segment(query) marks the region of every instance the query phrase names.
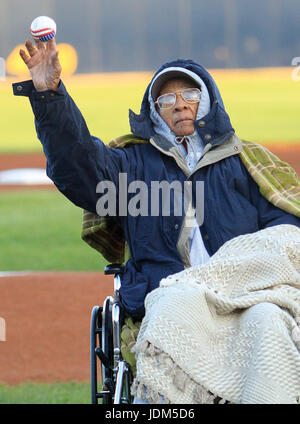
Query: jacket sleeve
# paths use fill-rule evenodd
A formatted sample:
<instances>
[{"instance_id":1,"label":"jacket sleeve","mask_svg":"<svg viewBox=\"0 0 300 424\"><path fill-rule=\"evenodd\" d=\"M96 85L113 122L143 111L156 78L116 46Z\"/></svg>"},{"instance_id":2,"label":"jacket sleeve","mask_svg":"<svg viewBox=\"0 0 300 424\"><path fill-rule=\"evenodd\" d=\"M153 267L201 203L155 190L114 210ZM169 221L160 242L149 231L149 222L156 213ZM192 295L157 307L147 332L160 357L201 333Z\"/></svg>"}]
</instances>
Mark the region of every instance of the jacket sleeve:
<instances>
[{"instance_id":1,"label":"jacket sleeve","mask_svg":"<svg viewBox=\"0 0 300 424\"><path fill-rule=\"evenodd\" d=\"M266 199L261 193L258 185L253 179L242 162L240 161L242 168L243 173L247 176L249 186L250 198L251 202L256 208L258 212L259 227L262 229L273 226L282 224L286 224L295 225L300 228L300 219L294 215L291 214L277 207Z\"/></svg>"},{"instance_id":2,"label":"jacket sleeve","mask_svg":"<svg viewBox=\"0 0 300 424\"><path fill-rule=\"evenodd\" d=\"M13 84L14 95L21 95L29 97L35 119L37 135L42 144L47 161L47 174L61 192L76 205L91 212L96 213L96 203L100 196L96 191L97 184L102 181L112 181L118 189L118 178L120 172L127 172L127 162L125 149L110 149L100 140L90 135L84 118L61 81L57 90L51 90L40 92L36 91L31 80L20 83Z\"/></svg>"}]
</instances>

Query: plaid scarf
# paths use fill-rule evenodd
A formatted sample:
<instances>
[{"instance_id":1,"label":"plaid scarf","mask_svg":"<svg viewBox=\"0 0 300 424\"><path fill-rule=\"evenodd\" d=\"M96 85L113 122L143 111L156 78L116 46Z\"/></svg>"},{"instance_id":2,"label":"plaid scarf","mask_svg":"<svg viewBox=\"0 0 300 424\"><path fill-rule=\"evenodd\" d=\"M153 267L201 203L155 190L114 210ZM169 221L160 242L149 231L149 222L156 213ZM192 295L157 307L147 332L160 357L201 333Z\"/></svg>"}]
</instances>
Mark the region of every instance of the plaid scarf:
<instances>
[{"instance_id":1,"label":"plaid scarf","mask_svg":"<svg viewBox=\"0 0 300 424\"><path fill-rule=\"evenodd\" d=\"M241 140L243 148L240 154L241 159L251 176L258 185L261 193L266 199L279 208L300 218L300 197L299 180L296 173L290 165L282 161L265 147L255 143ZM81 238L93 248L103 255L106 260L112 263L125 263L129 257L129 251L128 246L125 240L123 230L113 217L101 217L85 210L83 210L83 217ZM124 148L131 144L143 144L149 142L130 134L116 138L107 145L111 148Z\"/></svg>"}]
</instances>

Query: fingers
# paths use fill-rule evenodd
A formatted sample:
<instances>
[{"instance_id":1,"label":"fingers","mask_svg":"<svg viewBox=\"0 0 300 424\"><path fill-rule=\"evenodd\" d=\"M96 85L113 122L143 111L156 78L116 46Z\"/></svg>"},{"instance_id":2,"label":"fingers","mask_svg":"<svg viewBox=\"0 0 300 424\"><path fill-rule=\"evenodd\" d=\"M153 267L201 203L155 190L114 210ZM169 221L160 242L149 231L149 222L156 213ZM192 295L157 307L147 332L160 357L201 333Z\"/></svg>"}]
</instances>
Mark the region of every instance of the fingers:
<instances>
[{"instance_id":1,"label":"fingers","mask_svg":"<svg viewBox=\"0 0 300 424\"><path fill-rule=\"evenodd\" d=\"M30 58L23 49L20 49L19 53L22 59L26 65L27 65L30 60Z\"/></svg>"},{"instance_id":2,"label":"fingers","mask_svg":"<svg viewBox=\"0 0 300 424\"><path fill-rule=\"evenodd\" d=\"M58 73L60 74L62 70L62 68L58 57L59 53L60 52L56 51L53 61L54 66Z\"/></svg>"},{"instance_id":3,"label":"fingers","mask_svg":"<svg viewBox=\"0 0 300 424\"><path fill-rule=\"evenodd\" d=\"M36 48L32 45L31 41L27 40L25 43L26 48L31 58L32 57L36 54L37 51Z\"/></svg>"},{"instance_id":4,"label":"fingers","mask_svg":"<svg viewBox=\"0 0 300 424\"><path fill-rule=\"evenodd\" d=\"M38 50L45 50L45 47L43 42L38 39L34 39L35 42Z\"/></svg>"},{"instance_id":5,"label":"fingers","mask_svg":"<svg viewBox=\"0 0 300 424\"><path fill-rule=\"evenodd\" d=\"M52 51L56 50L56 44L55 37L52 38L52 39L46 42L46 50L54 50Z\"/></svg>"}]
</instances>

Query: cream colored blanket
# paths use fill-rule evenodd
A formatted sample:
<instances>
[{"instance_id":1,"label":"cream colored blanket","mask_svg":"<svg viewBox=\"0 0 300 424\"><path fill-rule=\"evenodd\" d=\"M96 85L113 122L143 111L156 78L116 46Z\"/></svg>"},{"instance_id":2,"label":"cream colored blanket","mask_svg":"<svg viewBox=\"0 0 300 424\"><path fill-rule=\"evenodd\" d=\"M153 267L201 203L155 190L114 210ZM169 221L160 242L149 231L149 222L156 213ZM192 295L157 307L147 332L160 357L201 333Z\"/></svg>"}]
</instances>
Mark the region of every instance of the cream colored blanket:
<instances>
[{"instance_id":1,"label":"cream colored blanket","mask_svg":"<svg viewBox=\"0 0 300 424\"><path fill-rule=\"evenodd\" d=\"M159 403L162 395L167 403L212 403L216 395L232 403L298 403L300 394L300 331L297 323L300 319L300 229L291 225L278 225L258 232L237 237L224 244L211 258L207 264L187 269L162 280L159 288L151 292L146 299L146 312L134 350L137 361L137 375L132 388L133 394L152 403Z\"/></svg>"}]
</instances>

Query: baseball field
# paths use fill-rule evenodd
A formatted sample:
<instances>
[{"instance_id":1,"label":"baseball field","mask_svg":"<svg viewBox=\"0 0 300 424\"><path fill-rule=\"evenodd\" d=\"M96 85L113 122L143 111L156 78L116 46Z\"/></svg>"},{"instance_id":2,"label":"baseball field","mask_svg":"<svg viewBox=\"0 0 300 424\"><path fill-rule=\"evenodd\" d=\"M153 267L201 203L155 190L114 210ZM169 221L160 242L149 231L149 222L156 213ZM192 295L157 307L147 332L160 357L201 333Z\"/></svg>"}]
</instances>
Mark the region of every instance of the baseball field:
<instances>
[{"instance_id":1,"label":"baseball field","mask_svg":"<svg viewBox=\"0 0 300 424\"><path fill-rule=\"evenodd\" d=\"M1 219L0 224L0 317L5 320L5 340L0 341L0 403L88 403L90 398L89 391L89 322L91 309L96 304L101 304L106 296L112 293L112 277L103 276L103 269L106 263L100 255L81 241L80 236L82 211L68 201L52 186L0 186ZM245 139L258 142L265 145L282 159L288 162L300 173L300 139L299 122L300 100L300 82L293 81L290 68L247 70L212 70L237 135ZM128 107L137 112L151 73L76 75L63 81L82 112L93 135L99 136L106 142L115 137L129 132L128 117ZM1 131L0 136L0 171L19 168L45 168L46 162L34 129L33 117L28 99L13 97L10 84L19 79L8 78L0 84Z\"/></svg>"}]
</instances>

